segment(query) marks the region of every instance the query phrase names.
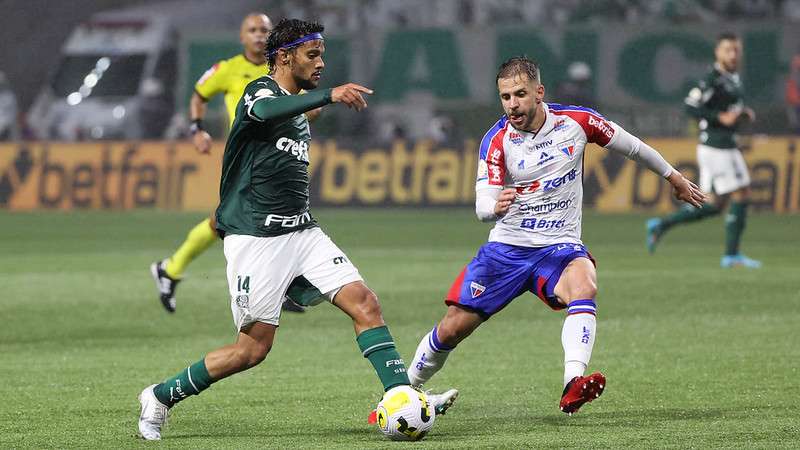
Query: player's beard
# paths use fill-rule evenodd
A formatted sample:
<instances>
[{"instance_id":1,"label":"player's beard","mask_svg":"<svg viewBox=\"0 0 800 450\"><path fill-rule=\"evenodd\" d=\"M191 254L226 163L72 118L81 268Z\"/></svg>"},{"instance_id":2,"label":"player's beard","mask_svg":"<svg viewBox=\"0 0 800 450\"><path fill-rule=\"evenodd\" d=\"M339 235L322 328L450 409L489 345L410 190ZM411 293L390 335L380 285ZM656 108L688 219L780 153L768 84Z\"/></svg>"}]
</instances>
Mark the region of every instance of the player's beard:
<instances>
[{"instance_id":1,"label":"player's beard","mask_svg":"<svg viewBox=\"0 0 800 450\"><path fill-rule=\"evenodd\" d=\"M297 86L306 91L314 89L318 86L318 82L316 82L311 79L296 78L296 82Z\"/></svg>"}]
</instances>

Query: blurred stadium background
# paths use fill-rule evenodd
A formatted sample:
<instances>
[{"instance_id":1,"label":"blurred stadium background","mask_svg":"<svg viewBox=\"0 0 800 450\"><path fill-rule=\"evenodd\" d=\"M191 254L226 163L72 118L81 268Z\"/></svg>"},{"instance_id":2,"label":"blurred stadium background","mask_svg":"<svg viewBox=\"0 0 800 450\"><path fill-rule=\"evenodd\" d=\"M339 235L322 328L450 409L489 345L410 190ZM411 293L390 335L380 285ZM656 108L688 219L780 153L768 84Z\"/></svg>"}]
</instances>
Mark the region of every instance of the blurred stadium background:
<instances>
[{"instance_id":1,"label":"blurred stadium background","mask_svg":"<svg viewBox=\"0 0 800 450\"><path fill-rule=\"evenodd\" d=\"M186 150L188 100L198 77L216 61L239 53L238 24L245 13L263 9L275 20L286 16L320 19L327 27L326 87L352 80L376 88L369 114L357 114L342 108L329 108L315 126L315 205L470 205L472 198L472 176L476 141L500 113L492 81L499 61L522 52L541 62L548 100L591 106L643 137L665 139L655 141L673 163L691 172L694 166L694 125L683 112L682 101L691 82L701 76L713 60L713 39L723 29L741 34L746 54L742 70L747 100L760 119L742 133L753 173L756 210L798 211L800 185L794 141L784 138L797 130L797 92L788 85L800 82L800 2L792 0L642 1L460 0L390 2L325 0L303 1L77 1L69 2L1 2L9 13L0 18L5 39L0 70L0 137L9 142L1 152L0 167L16 166L21 172L12 177L7 170L0 181L0 205L9 209L44 209L152 207L189 210L214 208L216 158L202 158ZM587 164L587 202L605 212L672 207L668 195L648 173L633 172L633 165L603 153ZM227 125L220 97L213 100L205 123L212 135L222 140ZM108 178L120 179L126 151L110 143L123 141L134 176L120 183L106 183ZM135 184L121 193L103 193L100 184ZM173 167L161 156L174 151L180 161ZM185 189L188 184L207 186L207 192ZM110 168L102 168L103 154Z\"/></svg>"},{"instance_id":2,"label":"blurred stadium background","mask_svg":"<svg viewBox=\"0 0 800 450\"><path fill-rule=\"evenodd\" d=\"M797 251L800 203L800 158L796 146L800 84L800 0L232 0L160 1L138 0L1 0L0 9L0 221L1 355L0 447L131 447L139 389L231 339L222 254L214 248L196 262L178 293L178 314L169 317L161 311L146 266L170 253L196 221L215 207L226 120L221 98L215 99L205 122L216 142L211 156L198 155L188 140L188 103L193 84L212 63L239 53L238 28L245 13L264 10L275 22L284 17L320 19L326 27L325 87L352 80L376 89L366 114L328 106L312 131L312 203L325 227L356 264L379 295L402 354L408 358L420 337L444 311L439 301L452 279L486 237L487 228L472 215L477 141L501 113L493 84L497 66L508 56L524 53L541 62L548 100L590 106L649 142L677 167L694 178L696 128L682 110L688 87L711 65L715 35L724 30L741 34L746 58L741 70L747 98L759 119L741 133L752 180L754 213L744 241L747 252L766 263L761 272L722 271L717 266L723 243L721 218L673 233L655 258L645 254L643 222L648 215L676 207L663 182L629 162L592 146L585 157L585 240L600 262L602 326L593 364L610 374L610 391L585 414L568 423L557 410L561 350L556 341L560 320L536 304L516 302L451 361L440 382L470 388L453 416L443 419L423 446L590 447L792 447L798 441L797 407L785 391L797 377L795 325L800 318ZM211 389L205 399L183 407L171 434L176 444L201 448L246 446L255 435L278 447L365 448L383 444L362 422L376 395L375 382L356 352L347 323L334 309L320 307L302 317L287 317L277 346L264 367ZM339 362L328 364L354 383L304 370L319 345ZM256 412L252 421L241 417L242 404ZM524 349L506 350L509 339L524 343Z\"/></svg>"}]
</instances>

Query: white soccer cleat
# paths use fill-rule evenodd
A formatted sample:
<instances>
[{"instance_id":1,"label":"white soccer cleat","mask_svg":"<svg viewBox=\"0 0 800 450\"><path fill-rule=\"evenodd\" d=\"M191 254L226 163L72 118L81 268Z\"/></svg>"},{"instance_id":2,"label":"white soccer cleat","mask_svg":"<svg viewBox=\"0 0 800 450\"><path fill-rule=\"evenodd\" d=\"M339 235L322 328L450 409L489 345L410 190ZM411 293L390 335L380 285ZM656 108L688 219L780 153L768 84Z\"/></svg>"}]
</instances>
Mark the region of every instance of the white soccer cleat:
<instances>
[{"instance_id":1,"label":"white soccer cleat","mask_svg":"<svg viewBox=\"0 0 800 450\"><path fill-rule=\"evenodd\" d=\"M169 408L161 403L155 396L153 388L157 385L153 384L144 389L139 395L139 399L141 406L141 411L138 424L139 430L139 435L146 440L161 440L161 428L166 422Z\"/></svg>"},{"instance_id":2,"label":"white soccer cleat","mask_svg":"<svg viewBox=\"0 0 800 450\"><path fill-rule=\"evenodd\" d=\"M426 391L426 395L434 409L437 416L444 415L449 408L453 406L459 394L458 390L454 389L451 389L440 394L433 394Z\"/></svg>"}]
</instances>

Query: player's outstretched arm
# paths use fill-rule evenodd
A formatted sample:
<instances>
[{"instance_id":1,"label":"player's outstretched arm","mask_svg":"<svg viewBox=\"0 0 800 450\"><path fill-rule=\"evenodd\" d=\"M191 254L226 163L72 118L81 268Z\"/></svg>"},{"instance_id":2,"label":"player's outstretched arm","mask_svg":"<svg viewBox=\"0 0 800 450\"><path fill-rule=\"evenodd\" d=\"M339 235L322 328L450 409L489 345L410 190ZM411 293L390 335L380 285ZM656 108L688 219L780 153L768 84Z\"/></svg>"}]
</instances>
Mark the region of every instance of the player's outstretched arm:
<instances>
[{"instance_id":1,"label":"player's outstretched arm","mask_svg":"<svg viewBox=\"0 0 800 450\"><path fill-rule=\"evenodd\" d=\"M332 103L343 103L350 108L359 111L366 108L367 104L364 98L363 94L373 94L372 90L363 86L353 83L349 83L344 85L333 88L331 95Z\"/></svg>"},{"instance_id":2,"label":"player's outstretched arm","mask_svg":"<svg viewBox=\"0 0 800 450\"><path fill-rule=\"evenodd\" d=\"M605 147L610 150L621 154L645 166L653 172L665 178L672 185L675 198L699 208L707 199L706 195L693 183L687 179L667 162L660 153L613 122L609 122L614 131L614 136Z\"/></svg>"}]
</instances>

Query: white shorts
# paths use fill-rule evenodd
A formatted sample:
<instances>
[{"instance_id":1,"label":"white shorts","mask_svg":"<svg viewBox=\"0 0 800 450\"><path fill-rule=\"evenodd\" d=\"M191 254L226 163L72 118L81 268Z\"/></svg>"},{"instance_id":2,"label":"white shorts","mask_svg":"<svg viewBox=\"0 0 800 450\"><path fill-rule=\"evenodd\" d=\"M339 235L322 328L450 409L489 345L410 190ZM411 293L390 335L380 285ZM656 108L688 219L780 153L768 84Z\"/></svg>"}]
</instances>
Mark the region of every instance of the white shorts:
<instances>
[{"instance_id":1,"label":"white shorts","mask_svg":"<svg viewBox=\"0 0 800 450\"><path fill-rule=\"evenodd\" d=\"M332 301L339 289L349 283L363 280L358 271L345 255L320 228L315 227L275 237L260 237L245 235L226 235L224 239L224 252L227 262L227 275L233 318L237 331L254 322L278 325L283 301L286 296L299 303L308 306L317 304L325 300Z\"/></svg>"},{"instance_id":2,"label":"white shorts","mask_svg":"<svg viewBox=\"0 0 800 450\"><path fill-rule=\"evenodd\" d=\"M697 145L697 155L699 170L699 187L706 192L712 192L718 195L724 195L750 185L750 178L747 166L741 153L738 149L720 149L704 145Z\"/></svg>"}]
</instances>

